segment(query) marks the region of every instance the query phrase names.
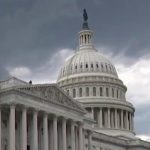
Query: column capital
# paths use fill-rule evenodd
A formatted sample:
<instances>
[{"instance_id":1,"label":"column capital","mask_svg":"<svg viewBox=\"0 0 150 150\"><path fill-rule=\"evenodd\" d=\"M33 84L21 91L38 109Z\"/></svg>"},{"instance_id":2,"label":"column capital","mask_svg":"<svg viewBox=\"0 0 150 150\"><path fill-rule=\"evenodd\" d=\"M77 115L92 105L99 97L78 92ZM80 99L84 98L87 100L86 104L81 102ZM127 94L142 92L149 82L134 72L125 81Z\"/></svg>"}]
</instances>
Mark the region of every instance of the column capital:
<instances>
[{"instance_id":1,"label":"column capital","mask_svg":"<svg viewBox=\"0 0 150 150\"><path fill-rule=\"evenodd\" d=\"M82 122L78 122L79 126L82 127L84 126L84 123Z\"/></svg>"},{"instance_id":2,"label":"column capital","mask_svg":"<svg viewBox=\"0 0 150 150\"><path fill-rule=\"evenodd\" d=\"M16 104L15 103L11 103L10 106L10 108L15 108L16 106Z\"/></svg>"},{"instance_id":3,"label":"column capital","mask_svg":"<svg viewBox=\"0 0 150 150\"><path fill-rule=\"evenodd\" d=\"M38 114L39 112L39 110L38 109L34 109L32 110L33 114Z\"/></svg>"},{"instance_id":4,"label":"column capital","mask_svg":"<svg viewBox=\"0 0 150 150\"><path fill-rule=\"evenodd\" d=\"M62 121L67 121L68 118L66 117L61 117Z\"/></svg>"},{"instance_id":5,"label":"column capital","mask_svg":"<svg viewBox=\"0 0 150 150\"><path fill-rule=\"evenodd\" d=\"M71 118L70 122L72 125L76 125L75 124L76 121L72 119Z\"/></svg>"},{"instance_id":6,"label":"column capital","mask_svg":"<svg viewBox=\"0 0 150 150\"><path fill-rule=\"evenodd\" d=\"M57 115L53 115L52 118L56 120L58 119L58 116Z\"/></svg>"},{"instance_id":7,"label":"column capital","mask_svg":"<svg viewBox=\"0 0 150 150\"><path fill-rule=\"evenodd\" d=\"M26 111L27 109L26 105L25 107L24 105L22 108L22 111Z\"/></svg>"},{"instance_id":8,"label":"column capital","mask_svg":"<svg viewBox=\"0 0 150 150\"><path fill-rule=\"evenodd\" d=\"M47 112L43 112L43 116L46 117L48 117L48 113Z\"/></svg>"}]
</instances>

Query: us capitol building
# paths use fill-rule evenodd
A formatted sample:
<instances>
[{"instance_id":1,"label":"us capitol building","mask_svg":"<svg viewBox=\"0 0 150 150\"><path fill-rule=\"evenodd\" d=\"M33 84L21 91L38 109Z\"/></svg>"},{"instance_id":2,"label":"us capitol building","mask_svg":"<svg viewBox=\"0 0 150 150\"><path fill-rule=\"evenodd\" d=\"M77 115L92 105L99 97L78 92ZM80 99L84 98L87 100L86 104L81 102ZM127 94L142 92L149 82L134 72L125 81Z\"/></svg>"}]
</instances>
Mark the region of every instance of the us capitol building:
<instances>
[{"instance_id":1,"label":"us capitol building","mask_svg":"<svg viewBox=\"0 0 150 150\"><path fill-rule=\"evenodd\" d=\"M134 114L135 110L132 104L126 100L125 96L127 89L123 82L118 77L115 67L107 58L97 51L92 42L93 31L88 26L86 11L84 9L84 20L81 31L79 33L79 45L73 56L65 62L60 71L56 84L34 84L23 81L14 77L4 81L0 81L0 150L150 150L150 143L143 141L135 136L134 125Z\"/></svg>"}]
</instances>

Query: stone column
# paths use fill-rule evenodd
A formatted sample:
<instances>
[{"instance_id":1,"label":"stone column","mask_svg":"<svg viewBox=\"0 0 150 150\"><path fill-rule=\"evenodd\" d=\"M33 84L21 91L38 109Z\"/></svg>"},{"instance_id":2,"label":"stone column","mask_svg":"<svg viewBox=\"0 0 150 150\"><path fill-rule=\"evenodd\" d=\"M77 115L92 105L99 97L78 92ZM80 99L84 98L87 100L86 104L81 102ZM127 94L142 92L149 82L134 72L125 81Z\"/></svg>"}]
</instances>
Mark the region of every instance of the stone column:
<instances>
[{"instance_id":1,"label":"stone column","mask_svg":"<svg viewBox=\"0 0 150 150\"><path fill-rule=\"evenodd\" d=\"M85 87L82 87L82 97L85 97ZM80 67L79 70L81 69Z\"/></svg>"},{"instance_id":2,"label":"stone column","mask_svg":"<svg viewBox=\"0 0 150 150\"><path fill-rule=\"evenodd\" d=\"M43 119L43 150L48 150L48 116L45 112L44 114Z\"/></svg>"},{"instance_id":3,"label":"stone column","mask_svg":"<svg viewBox=\"0 0 150 150\"><path fill-rule=\"evenodd\" d=\"M37 122L38 112L35 110L34 109L33 116L33 130L32 128L33 134L33 143L32 141L33 148L32 146L33 150L38 150L38 129Z\"/></svg>"},{"instance_id":4,"label":"stone column","mask_svg":"<svg viewBox=\"0 0 150 150\"><path fill-rule=\"evenodd\" d=\"M21 150L27 150L27 111L25 107L22 109L21 123Z\"/></svg>"},{"instance_id":5,"label":"stone column","mask_svg":"<svg viewBox=\"0 0 150 150\"><path fill-rule=\"evenodd\" d=\"M134 131L134 113L132 113L132 131Z\"/></svg>"},{"instance_id":6,"label":"stone column","mask_svg":"<svg viewBox=\"0 0 150 150\"><path fill-rule=\"evenodd\" d=\"M102 108L100 108L100 128L104 127L103 126L103 119Z\"/></svg>"},{"instance_id":7,"label":"stone column","mask_svg":"<svg viewBox=\"0 0 150 150\"><path fill-rule=\"evenodd\" d=\"M79 87L74 88L76 89L76 97L79 97Z\"/></svg>"},{"instance_id":8,"label":"stone column","mask_svg":"<svg viewBox=\"0 0 150 150\"><path fill-rule=\"evenodd\" d=\"M121 110L121 128L122 130L124 126L123 123L123 110Z\"/></svg>"},{"instance_id":9,"label":"stone column","mask_svg":"<svg viewBox=\"0 0 150 150\"><path fill-rule=\"evenodd\" d=\"M83 43L85 46L85 35L83 35Z\"/></svg>"},{"instance_id":10,"label":"stone column","mask_svg":"<svg viewBox=\"0 0 150 150\"><path fill-rule=\"evenodd\" d=\"M79 150L83 150L83 126L81 122L79 125Z\"/></svg>"},{"instance_id":11,"label":"stone column","mask_svg":"<svg viewBox=\"0 0 150 150\"><path fill-rule=\"evenodd\" d=\"M73 88L70 88L70 96L73 97Z\"/></svg>"},{"instance_id":12,"label":"stone column","mask_svg":"<svg viewBox=\"0 0 150 150\"><path fill-rule=\"evenodd\" d=\"M52 150L53 150L53 142L54 144L53 139L53 120L49 120L49 149Z\"/></svg>"},{"instance_id":13,"label":"stone column","mask_svg":"<svg viewBox=\"0 0 150 150\"><path fill-rule=\"evenodd\" d=\"M2 136L2 126L1 123L2 125L2 120L1 115L2 117L1 111L1 107L0 109L0 150L2 150L2 142L1 144Z\"/></svg>"},{"instance_id":14,"label":"stone column","mask_svg":"<svg viewBox=\"0 0 150 150\"><path fill-rule=\"evenodd\" d=\"M129 114L129 130L132 130L132 126L131 115L131 111Z\"/></svg>"},{"instance_id":15,"label":"stone column","mask_svg":"<svg viewBox=\"0 0 150 150\"><path fill-rule=\"evenodd\" d=\"M103 90L103 96L106 97L106 87L104 85ZM103 70L104 70L104 69L103 68Z\"/></svg>"},{"instance_id":16,"label":"stone column","mask_svg":"<svg viewBox=\"0 0 150 150\"><path fill-rule=\"evenodd\" d=\"M98 87L96 87L96 92L97 96L100 96L100 88ZM94 66L95 70L96 70L95 64Z\"/></svg>"},{"instance_id":17,"label":"stone column","mask_svg":"<svg viewBox=\"0 0 150 150\"><path fill-rule=\"evenodd\" d=\"M73 120L71 123L71 150L75 150L75 128Z\"/></svg>"},{"instance_id":18,"label":"stone column","mask_svg":"<svg viewBox=\"0 0 150 150\"><path fill-rule=\"evenodd\" d=\"M109 88L108 92L109 90L109 97L112 97L112 88Z\"/></svg>"},{"instance_id":19,"label":"stone column","mask_svg":"<svg viewBox=\"0 0 150 150\"><path fill-rule=\"evenodd\" d=\"M115 127L117 130L118 126L118 118L117 113L117 109L115 109Z\"/></svg>"},{"instance_id":20,"label":"stone column","mask_svg":"<svg viewBox=\"0 0 150 150\"><path fill-rule=\"evenodd\" d=\"M91 107L91 118L94 119L94 109L95 108Z\"/></svg>"},{"instance_id":21,"label":"stone column","mask_svg":"<svg viewBox=\"0 0 150 150\"><path fill-rule=\"evenodd\" d=\"M99 108L97 112L96 110L97 114L97 126L100 127L100 110Z\"/></svg>"},{"instance_id":22,"label":"stone column","mask_svg":"<svg viewBox=\"0 0 150 150\"><path fill-rule=\"evenodd\" d=\"M53 121L53 132L54 136L53 134L54 141L53 139L54 145L53 143L54 150L57 150L58 148L58 142L57 135L58 137L57 133L58 135L57 130L57 118L58 117L54 116Z\"/></svg>"},{"instance_id":23,"label":"stone column","mask_svg":"<svg viewBox=\"0 0 150 150\"><path fill-rule=\"evenodd\" d=\"M9 123L9 150L15 150L15 105L11 105L10 108Z\"/></svg>"},{"instance_id":24,"label":"stone column","mask_svg":"<svg viewBox=\"0 0 150 150\"><path fill-rule=\"evenodd\" d=\"M66 150L67 149L66 144L66 119L64 117L62 120L62 143L63 147L62 145L62 150Z\"/></svg>"},{"instance_id":25,"label":"stone column","mask_svg":"<svg viewBox=\"0 0 150 150\"><path fill-rule=\"evenodd\" d=\"M99 113L99 118L100 122L99 127L102 128L103 126L103 125L102 112L102 108L100 108Z\"/></svg>"},{"instance_id":26,"label":"stone column","mask_svg":"<svg viewBox=\"0 0 150 150\"><path fill-rule=\"evenodd\" d=\"M107 117L108 121L107 120L108 123L108 128L110 128L110 108L108 108L108 119Z\"/></svg>"},{"instance_id":27,"label":"stone column","mask_svg":"<svg viewBox=\"0 0 150 150\"><path fill-rule=\"evenodd\" d=\"M75 126L75 149L78 150L79 146L78 145L78 126Z\"/></svg>"},{"instance_id":28,"label":"stone column","mask_svg":"<svg viewBox=\"0 0 150 150\"><path fill-rule=\"evenodd\" d=\"M128 115L128 111L126 111L126 127L127 131L129 128L129 124Z\"/></svg>"},{"instance_id":29,"label":"stone column","mask_svg":"<svg viewBox=\"0 0 150 150\"><path fill-rule=\"evenodd\" d=\"M92 150L92 132L90 130L88 133L88 150Z\"/></svg>"}]
</instances>

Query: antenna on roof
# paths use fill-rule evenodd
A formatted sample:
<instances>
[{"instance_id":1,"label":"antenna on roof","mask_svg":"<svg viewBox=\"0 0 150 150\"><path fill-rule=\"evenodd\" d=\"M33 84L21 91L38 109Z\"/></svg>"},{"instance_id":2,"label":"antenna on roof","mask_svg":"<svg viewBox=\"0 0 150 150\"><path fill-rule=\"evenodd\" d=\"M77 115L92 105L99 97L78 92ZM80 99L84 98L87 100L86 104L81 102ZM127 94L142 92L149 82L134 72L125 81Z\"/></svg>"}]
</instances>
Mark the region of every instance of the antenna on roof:
<instances>
[{"instance_id":1,"label":"antenna on roof","mask_svg":"<svg viewBox=\"0 0 150 150\"><path fill-rule=\"evenodd\" d=\"M32 81L30 79L29 84L31 84L32 86Z\"/></svg>"}]
</instances>

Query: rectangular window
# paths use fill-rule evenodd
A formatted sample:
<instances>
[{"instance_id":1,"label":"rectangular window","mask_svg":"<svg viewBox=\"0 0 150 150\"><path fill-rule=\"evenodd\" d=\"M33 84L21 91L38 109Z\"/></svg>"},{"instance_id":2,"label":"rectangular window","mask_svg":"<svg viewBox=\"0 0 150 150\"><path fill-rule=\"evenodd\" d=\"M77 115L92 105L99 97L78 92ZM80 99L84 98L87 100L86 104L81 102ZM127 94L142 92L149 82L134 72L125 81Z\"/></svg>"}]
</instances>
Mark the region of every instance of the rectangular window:
<instances>
[{"instance_id":1,"label":"rectangular window","mask_svg":"<svg viewBox=\"0 0 150 150\"><path fill-rule=\"evenodd\" d=\"M109 90L110 89L106 88L106 96L109 97Z\"/></svg>"},{"instance_id":2,"label":"rectangular window","mask_svg":"<svg viewBox=\"0 0 150 150\"><path fill-rule=\"evenodd\" d=\"M104 88L100 87L100 96L103 96L103 89Z\"/></svg>"}]
</instances>

